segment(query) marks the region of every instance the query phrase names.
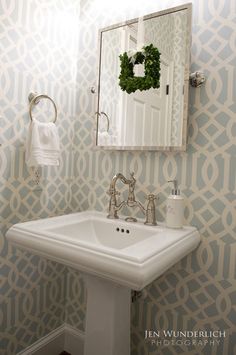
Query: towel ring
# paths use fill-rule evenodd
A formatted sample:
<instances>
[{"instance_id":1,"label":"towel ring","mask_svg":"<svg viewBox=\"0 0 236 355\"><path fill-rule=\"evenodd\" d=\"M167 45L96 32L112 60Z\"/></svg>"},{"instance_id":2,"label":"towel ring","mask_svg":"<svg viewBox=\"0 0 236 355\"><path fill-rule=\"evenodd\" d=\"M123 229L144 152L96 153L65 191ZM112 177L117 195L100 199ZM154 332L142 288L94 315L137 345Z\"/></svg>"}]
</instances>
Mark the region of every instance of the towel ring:
<instances>
[{"instance_id":1,"label":"towel ring","mask_svg":"<svg viewBox=\"0 0 236 355\"><path fill-rule=\"evenodd\" d=\"M55 103L49 96L44 94L30 93L28 97L30 103L29 108L29 113L31 121L33 120L32 111L33 106L34 106L39 103L40 99L45 99L43 98L50 100L53 105L55 112L55 116L53 122L55 123L57 119L57 108Z\"/></svg>"},{"instance_id":2,"label":"towel ring","mask_svg":"<svg viewBox=\"0 0 236 355\"><path fill-rule=\"evenodd\" d=\"M104 115L107 121L107 130L105 131L109 132L110 121L108 116L105 112L101 111L103 112L95 112L96 116L97 114L99 118L100 117L103 115Z\"/></svg>"}]
</instances>

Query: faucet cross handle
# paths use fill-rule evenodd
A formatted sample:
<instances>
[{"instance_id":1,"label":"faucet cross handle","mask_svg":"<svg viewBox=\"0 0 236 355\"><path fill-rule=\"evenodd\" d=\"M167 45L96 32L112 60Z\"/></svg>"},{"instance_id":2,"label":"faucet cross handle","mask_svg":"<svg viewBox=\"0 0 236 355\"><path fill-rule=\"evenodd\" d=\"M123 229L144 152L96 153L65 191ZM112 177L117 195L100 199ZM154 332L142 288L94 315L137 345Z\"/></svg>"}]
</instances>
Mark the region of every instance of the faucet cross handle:
<instances>
[{"instance_id":1,"label":"faucet cross handle","mask_svg":"<svg viewBox=\"0 0 236 355\"><path fill-rule=\"evenodd\" d=\"M155 202L153 202L157 199L154 194L149 194L147 197L148 202L146 210L146 219L145 224L154 226L157 225L156 220L156 209Z\"/></svg>"}]
</instances>

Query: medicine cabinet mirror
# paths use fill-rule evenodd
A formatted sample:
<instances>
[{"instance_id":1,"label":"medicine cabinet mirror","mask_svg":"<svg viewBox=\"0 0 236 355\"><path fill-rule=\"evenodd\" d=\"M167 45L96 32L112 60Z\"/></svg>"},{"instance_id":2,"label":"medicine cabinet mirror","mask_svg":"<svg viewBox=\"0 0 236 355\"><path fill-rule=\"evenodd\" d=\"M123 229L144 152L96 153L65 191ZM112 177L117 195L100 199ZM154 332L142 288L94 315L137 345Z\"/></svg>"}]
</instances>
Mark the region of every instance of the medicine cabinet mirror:
<instances>
[{"instance_id":1,"label":"medicine cabinet mirror","mask_svg":"<svg viewBox=\"0 0 236 355\"><path fill-rule=\"evenodd\" d=\"M99 59L98 82L96 106L96 147L111 150L186 150L188 103L191 31L191 3L148 15L134 19L99 30ZM160 52L160 88L151 88L141 91L139 89L131 93L122 90L119 83L121 61L119 56L127 52L128 57L134 64L133 72L135 77L144 77L144 63L135 65L134 60L135 54L150 44Z\"/></svg>"}]
</instances>

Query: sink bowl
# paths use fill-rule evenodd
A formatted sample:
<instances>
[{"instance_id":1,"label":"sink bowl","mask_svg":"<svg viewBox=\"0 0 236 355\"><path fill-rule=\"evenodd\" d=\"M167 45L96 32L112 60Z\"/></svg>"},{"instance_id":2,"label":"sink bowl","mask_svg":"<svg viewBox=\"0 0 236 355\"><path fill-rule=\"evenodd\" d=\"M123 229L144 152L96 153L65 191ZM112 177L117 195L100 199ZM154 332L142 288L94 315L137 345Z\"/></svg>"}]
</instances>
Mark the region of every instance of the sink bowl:
<instances>
[{"instance_id":1,"label":"sink bowl","mask_svg":"<svg viewBox=\"0 0 236 355\"><path fill-rule=\"evenodd\" d=\"M159 276L190 252L197 247L200 240L199 232L193 227L185 227L179 230L169 229L163 225L155 226L145 226L142 222L132 223L120 219L116 220L109 220L101 213L93 211L87 211L73 214L16 224L7 231L7 238L13 243L22 248L90 274L101 277L132 289L140 290Z\"/></svg>"},{"instance_id":2,"label":"sink bowl","mask_svg":"<svg viewBox=\"0 0 236 355\"><path fill-rule=\"evenodd\" d=\"M115 223L103 218L94 216L89 216L82 221L77 221L71 224L56 227L48 228L47 231L56 235L67 236L67 241L77 244L80 243L88 246L93 249L102 250L105 248L109 254L109 249L119 250L123 249L143 241L153 236L154 232L144 227L128 225L124 223Z\"/></svg>"}]
</instances>

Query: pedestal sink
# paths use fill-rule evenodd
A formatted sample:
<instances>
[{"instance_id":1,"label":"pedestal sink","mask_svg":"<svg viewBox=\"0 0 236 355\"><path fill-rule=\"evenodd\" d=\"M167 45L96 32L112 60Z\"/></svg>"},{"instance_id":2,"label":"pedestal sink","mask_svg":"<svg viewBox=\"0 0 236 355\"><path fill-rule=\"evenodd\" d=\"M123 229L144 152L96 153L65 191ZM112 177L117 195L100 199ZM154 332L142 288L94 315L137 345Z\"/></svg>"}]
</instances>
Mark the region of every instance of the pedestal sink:
<instances>
[{"instance_id":1,"label":"pedestal sink","mask_svg":"<svg viewBox=\"0 0 236 355\"><path fill-rule=\"evenodd\" d=\"M197 247L200 240L199 232L193 227L186 227L178 230L168 229L164 225L154 226L144 226L141 222L133 223L126 222L122 219L114 220L109 220L101 213L93 211L87 211L78 213L17 224L11 227L7 233L7 237L13 244L49 259L54 260L84 272L88 295L87 304L86 326L84 355L130 355L130 307L131 289L140 290L162 274L173 265Z\"/></svg>"}]
</instances>

